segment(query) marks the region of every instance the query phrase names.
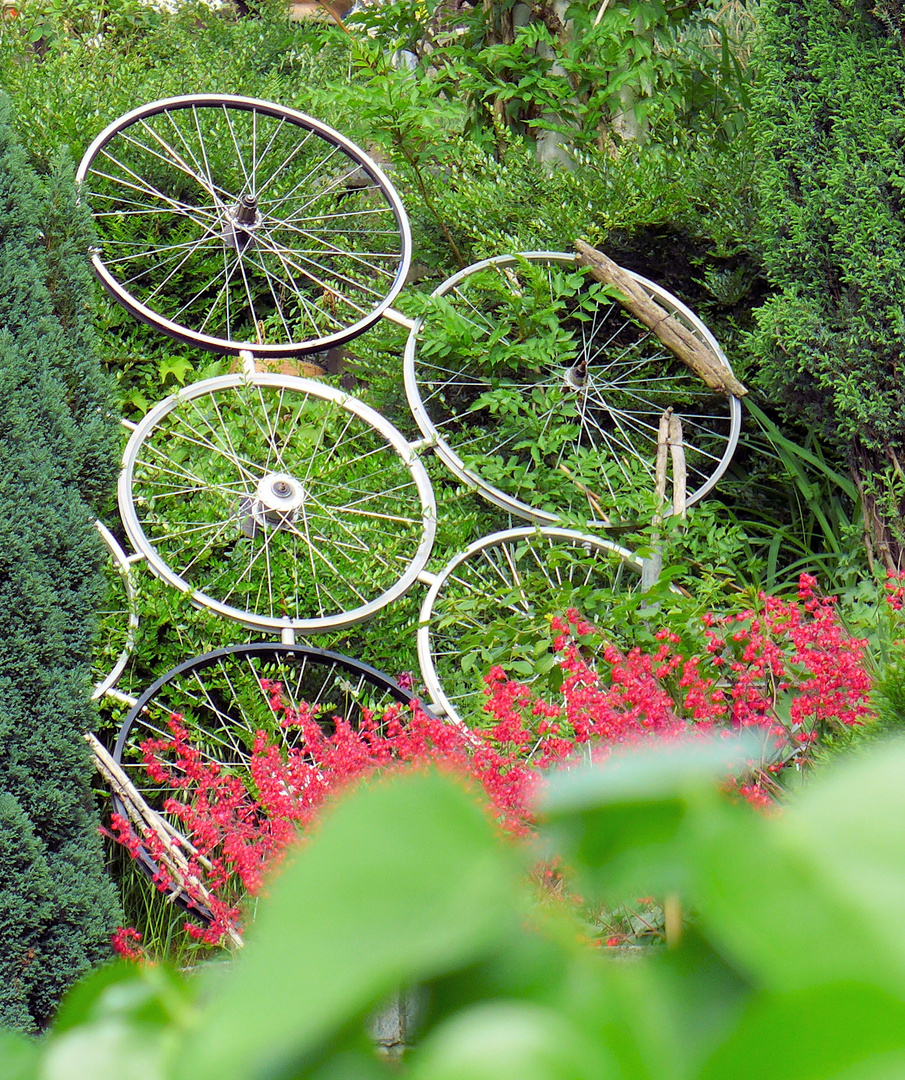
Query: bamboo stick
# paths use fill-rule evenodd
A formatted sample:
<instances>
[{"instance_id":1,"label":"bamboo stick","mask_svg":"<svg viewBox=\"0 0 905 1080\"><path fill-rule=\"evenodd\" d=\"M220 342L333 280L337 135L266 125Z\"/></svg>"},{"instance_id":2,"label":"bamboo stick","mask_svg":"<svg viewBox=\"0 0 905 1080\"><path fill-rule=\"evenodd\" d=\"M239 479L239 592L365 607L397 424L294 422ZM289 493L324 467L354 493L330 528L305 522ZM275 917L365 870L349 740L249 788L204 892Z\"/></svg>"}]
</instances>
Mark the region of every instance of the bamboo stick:
<instances>
[{"instance_id":1,"label":"bamboo stick","mask_svg":"<svg viewBox=\"0 0 905 1080\"><path fill-rule=\"evenodd\" d=\"M602 524L606 525L610 525L611 521L603 509L599 496L588 487L580 482L568 467L560 462L559 469L586 497L592 510L597 514Z\"/></svg>"},{"instance_id":2,"label":"bamboo stick","mask_svg":"<svg viewBox=\"0 0 905 1080\"><path fill-rule=\"evenodd\" d=\"M84 736L90 748L93 762L98 771L120 798L130 822L143 837L153 832L164 846L158 861L164 864L178 887L178 891L171 893L168 899L174 901L179 891L189 894L189 888L205 905L214 899L212 894L190 870L189 863L179 846L174 846L174 842L190 851L204 865L210 868L211 864L197 849L168 822L148 805L126 774L92 732ZM226 931L226 935L235 947L242 947L244 943L240 933L230 926Z\"/></svg>"}]
</instances>

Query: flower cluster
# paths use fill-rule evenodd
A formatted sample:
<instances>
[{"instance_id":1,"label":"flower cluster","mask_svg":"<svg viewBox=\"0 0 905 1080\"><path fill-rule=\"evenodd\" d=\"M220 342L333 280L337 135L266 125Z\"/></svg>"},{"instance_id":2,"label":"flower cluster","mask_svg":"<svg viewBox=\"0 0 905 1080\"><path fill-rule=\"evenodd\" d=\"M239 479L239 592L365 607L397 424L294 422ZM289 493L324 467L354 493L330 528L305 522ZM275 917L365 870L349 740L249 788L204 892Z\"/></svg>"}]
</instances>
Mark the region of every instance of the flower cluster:
<instances>
[{"instance_id":1,"label":"flower cluster","mask_svg":"<svg viewBox=\"0 0 905 1080\"><path fill-rule=\"evenodd\" d=\"M138 961L144 959L140 944L142 935L133 927L126 928L120 927L115 930L111 938L111 942L114 950L117 954L127 960Z\"/></svg>"},{"instance_id":2,"label":"flower cluster","mask_svg":"<svg viewBox=\"0 0 905 1080\"><path fill-rule=\"evenodd\" d=\"M784 767L806 765L819 737L839 727L859 724L870 716L864 642L844 633L833 598L819 598L813 578L802 574L797 601L760 595L757 609L703 619L700 655L684 655L679 637L666 627L657 632L655 648L620 651L574 609L552 620L561 684L555 695L544 694L494 666L485 677L487 728L473 731L437 719L418 706L393 705L378 717L365 712L355 728L340 716L325 716L306 704L290 705L279 682L261 681L271 712L271 734L256 733L243 777L200 754L181 716L171 716L168 736L143 742L144 765L150 779L170 793L161 808L189 842L188 872L179 886L186 901L205 916L205 925L188 924L192 936L213 944L238 933L241 896L257 894L291 842L315 824L325 802L359 778L396 768L434 767L456 772L484 791L490 811L503 830L517 837L531 830L533 805L545 769L577 758L604 759L612 750L654 738L667 741L754 730L762 734L763 754L745 776L732 782L737 794L757 806L771 806ZM136 857L143 854L159 862L165 839L138 840L125 819L112 819L110 832ZM163 866L154 877L160 890L175 888ZM901 603L905 585L888 586L890 604Z\"/></svg>"}]
</instances>

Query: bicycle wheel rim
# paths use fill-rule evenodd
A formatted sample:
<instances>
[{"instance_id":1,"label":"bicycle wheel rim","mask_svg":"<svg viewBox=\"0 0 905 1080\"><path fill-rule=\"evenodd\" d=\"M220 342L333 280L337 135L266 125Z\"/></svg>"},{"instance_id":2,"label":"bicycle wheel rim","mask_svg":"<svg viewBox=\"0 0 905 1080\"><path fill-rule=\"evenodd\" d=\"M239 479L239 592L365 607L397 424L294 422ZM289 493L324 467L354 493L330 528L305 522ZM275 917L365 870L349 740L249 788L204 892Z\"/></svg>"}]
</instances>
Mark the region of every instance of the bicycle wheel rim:
<instances>
[{"instance_id":1,"label":"bicycle wheel rim","mask_svg":"<svg viewBox=\"0 0 905 1080\"><path fill-rule=\"evenodd\" d=\"M606 525L639 486L653 491L659 419L670 405L682 422L688 481L686 506L708 495L727 468L737 445L741 422L741 402L709 390L645 328L641 328L578 268L575 254L530 252L486 259L455 274L431 294L432 307L418 319L407 340L404 361L405 391L419 427L448 468L500 509L541 524L554 524L571 515ZM729 371L729 364L711 333L689 308L655 283L626 270L654 300L683 322ZM557 336L553 351L539 352L540 335L550 330L550 305L556 310ZM590 286L601 298L586 310L566 293L582 296ZM577 385L573 374L583 362L583 384ZM578 272L585 283L575 286L570 277ZM562 319L562 303L572 314ZM506 291L516 298L507 306Z\"/></svg>"},{"instance_id":2,"label":"bicycle wheel rim","mask_svg":"<svg viewBox=\"0 0 905 1080\"><path fill-rule=\"evenodd\" d=\"M100 246L92 253L92 268L108 292L136 318L187 344L219 352L252 351L261 356L296 356L323 351L353 338L375 324L403 286L411 260L411 230L401 201L385 172L356 145L320 121L272 103L233 95L189 95L152 102L131 111L107 126L88 147L76 172L80 195L94 212Z\"/></svg>"},{"instance_id":3,"label":"bicycle wheel rim","mask_svg":"<svg viewBox=\"0 0 905 1080\"><path fill-rule=\"evenodd\" d=\"M277 632L290 628L303 633L340 629L367 618L401 595L415 582L430 553L437 523L433 492L423 463L405 438L373 409L329 386L292 376L258 374L224 376L195 383L159 403L134 430L125 451L118 489L121 514L130 539L154 573L187 595L193 603L254 629Z\"/></svg>"},{"instance_id":4,"label":"bicycle wheel rim","mask_svg":"<svg viewBox=\"0 0 905 1080\"><path fill-rule=\"evenodd\" d=\"M393 705L411 708L416 698L384 673L348 656L303 645L250 644L223 648L189 659L157 679L137 700L121 725L112 757L150 807L161 813L164 801L175 791L148 776L142 743L171 738L170 719L176 715L204 764L246 781L256 735L263 731L282 754L297 745L300 727L284 725L270 703L271 684L279 682L283 701L297 709L303 702L313 708L312 716L325 731L335 726L337 717L357 729L366 708L378 719ZM206 921L212 916L204 905L176 890L179 903ZM141 846L137 860L143 871L152 877L160 867L147 849ZM113 811L126 817L126 806L114 791ZM178 819L165 815L178 830Z\"/></svg>"},{"instance_id":5,"label":"bicycle wheel rim","mask_svg":"<svg viewBox=\"0 0 905 1080\"><path fill-rule=\"evenodd\" d=\"M116 683L125 669L135 645L135 636L139 626L137 595L128 558L116 538L99 519L95 524L108 552L107 572L108 588L107 599L98 614L105 631L111 627L113 635L105 634L104 648L108 662L95 664L93 670L95 684L92 699L96 700L104 696ZM114 643L111 648L111 635Z\"/></svg>"},{"instance_id":6,"label":"bicycle wheel rim","mask_svg":"<svg viewBox=\"0 0 905 1080\"><path fill-rule=\"evenodd\" d=\"M605 589L615 592L639 589L642 561L629 550L599 536L562 528L533 526L503 530L478 540L452 559L432 582L420 610L417 643L420 670L434 708L454 723L469 727L480 720L485 699L483 678L486 668L497 664L512 678L531 684L535 678L516 669L538 642L551 639L550 616L582 605ZM466 657L477 650L482 654L475 667L463 668Z\"/></svg>"}]
</instances>

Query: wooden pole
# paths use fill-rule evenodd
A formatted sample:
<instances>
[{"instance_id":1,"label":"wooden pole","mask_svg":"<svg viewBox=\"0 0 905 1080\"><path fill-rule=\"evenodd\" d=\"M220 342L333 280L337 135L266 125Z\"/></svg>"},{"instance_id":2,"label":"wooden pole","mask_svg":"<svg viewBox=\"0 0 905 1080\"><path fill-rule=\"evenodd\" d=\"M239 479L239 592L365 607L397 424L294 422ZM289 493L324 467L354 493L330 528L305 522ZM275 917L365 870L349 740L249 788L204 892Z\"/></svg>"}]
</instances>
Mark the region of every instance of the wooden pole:
<instances>
[{"instance_id":1,"label":"wooden pole","mask_svg":"<svg viewBox=\"0 0 905 1080\"><path fill-rule=\"evenodd\" d=\"M663 413L659 424L655 471L655 493L656 507L652 523L654 529L651 539L652 554L643 560L641 577L642 591L647 592L658 582L662 567L662 552L659 546L660 535L658 530L663 521L663 508L666 502L667 466L671 459L673 480L672 515L684 519L686 515L687 483L687 471L683 440L683 431L680 417L674 415L671 406Z\"/></svg>"},{"instance_id":2,"label":"wooden pole","mask_svg":"<svg viewBox=\"0 0 905 1080\"><path fill-rule=\"evenodd\" d=\"M621 305L652 331L671 352L701 378L706 385L717 392L741 398L748 393L747 388L731 373L710 348L677 319L648 296L647 292L624 270L602 252L579 240L575 243L579 265L587 268L595 279L614 288L618 294L616 298Z\"/></svg>"},{"instance_id":3,"label":"wooden pole","mask_svg":"<svg viewBox=\"0 0 905 1080\"><path fill-rule=\"evenodd\" d=\"M684 519L686 515L687 483L687 469L684 449L682 424L679 416L671 415L669 419L668 430L668 439L672 463L673 485L673 515Z\"/></svg>"},{"instance_id":4,"label":"wooden pole","mask_svg":"<svg viewBox=\"0 0 905 1080\"><path fill-rule=\"evenodd\" d=\"M659 547L659 533L657 529L662 523L662 508L666 498L667 468L669 457L669 435L672 418L672 407L665 411L660 420L659 425L655 469L655 493L656 507L653 520L654 532L651 539L651 554L642 561L641 583L642 592L647 592L657 583L662 569L662 552Z\"/></svg>"},{"instance_id":5,"label":"wooden pole","mask_svg":"<svg viewBox=\"0 0 905 1080\"><path fill-rule=\"evenodd\" d=\"M161 816L148 805L125 773L95 736L89 732L84 737L90 748L94 765L120 798L130 821L141 835L155 834L164 848L159 861L165 864L179 890L188 893L189 888L204 903L209 903L213 896L199 879L191 873L188 861L180 848L184 848L197 857L201 863L210 867L209 861L199 854L192 844ZM226 929L226 935L235 947L242 947L244 943L242 937L233 927Z\"/></svg>"}]
</instances>

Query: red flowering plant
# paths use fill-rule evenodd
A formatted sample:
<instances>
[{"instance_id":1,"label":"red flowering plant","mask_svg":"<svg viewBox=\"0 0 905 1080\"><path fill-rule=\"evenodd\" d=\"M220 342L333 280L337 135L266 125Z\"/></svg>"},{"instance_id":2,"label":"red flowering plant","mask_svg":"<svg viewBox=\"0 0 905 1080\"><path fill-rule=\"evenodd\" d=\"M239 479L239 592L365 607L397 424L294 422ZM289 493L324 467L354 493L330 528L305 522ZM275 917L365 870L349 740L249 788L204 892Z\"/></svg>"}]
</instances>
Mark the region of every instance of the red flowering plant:
<instances>
[{"instance_id":1,"label":"red flowering plant","mask_svg":"<svg viewBox=\"0 0 905 1080\"><path fill-rule=\"evenodd\" d=\"M582 748L599 756L611 748L654 736L665 740L752 729L762 734L763 754L751 764L751 776L738 789L755 803L768 803L779 794L778 776L785 767L810 765L814 747L824 735L874 719L869 700L871 685L866 663L866 642L845 632L833 597L818 597L814 577L801 575L797 600L787 600L760 594L757 607L722 616L706 614L700 622L704 646L700 656L680 649L681 637L666 627L656 632L653 652L638 646L623 651L573 609L553 622L558 662L564 677L556 703L534 696L527 687L507 679L500 668L490 670L486 710L498 721L489 731L496 741L529 743L534 733L533 758L540 767L569 757Z\"/></svg>"},{"instance_id":2,"label":"red flowering plant","mask_svg":"<svg viewBox=\"0 0 905 1080\"><path fill-rule=\"evenodd\" d=\"M780 794L783 770L808 766L822 737L872 718L864 642L845 633L833 598L817 596L815 579L802 575L796 600L760 595L756 608L702 619L700 656L680 648L680 637L666 627L656 632L656 649L620 649L574 609L552 620L555 656L563 676L555 695L544 682L538 689L512 678L498 665L485 676L487 727L473 731L439 720L421 708L392 705L379 717L364 709L355 727L340 716L326 717L307 704L290 705L279 682L261 682L279 732L292 731L290 744L258 731L242 775L207 758L196 749L181 716L171 716L168 736L146 740L141 746L148 777L170 793L161 807L186 840L187 868L177 885L186 903L204 915L203 923L188 923L189 934L210 945L241 940L240 898L258 894L293 839L313 826L325 802L357 779L393 768L431 766L456 772L484 791L490 811L503 830L516 837L531 833L533 803L545 770L584 757L605 758L611 751L653 738L667 741L746 731L760 733L762 752L744 777L726 783L754 805L771 806ZM156 884L165 892L175 886L161 859L168 840L159 836L139 840L126 821L113 821L113 835L135 855L146 853L157 863ZM649 937L662 921L646 902L643 910L622 921ZM608 941L617 939L611 914L599 924ZM538 877L564 891L560 869Z\"/></svg>"},{"instance_id":3,"label":"red flowering plant","mask_svg":"<svg viewBox=\"0 0 905 1080\"><path fill-rule=\"evenodd\" d=\"M886 602L890 610L897 613L902 612L905 605L905 570L896 571L890 570L887 575L887 580L884 586Z\"/></svg>"},{"instance_id":4,"label":"red flowering plant","mask_svg":"<svg viewBox=\"0 0 905 1080\"><path fill-rule=\"evenodd\" d=\"M379 717L363 709L354 726L340 716L327 715L305 703L290 705L280 684L262 681L279 732L292 732L289 741L262 730L256 733L243 772L220 764L198 749L183 716L173 714L167 722L168 736L143 740L141 747L145 772L158 790L169 793L157 802L169 825L169 834L150 831L139 837L128 819L114 814L109 834L147 867L153 867L153 880L159 891L175 896L197 917L186 922L185 931L200 944L241 944L241 900L258 894L293 840L313 827L325 802L345 790L355 780L394 768L430 766L456 772L484 790L493 815L504 830L516 836L528 831L530 795L535 776L525 762L525 748L500 748L461 727L441 721L418 706L390 705ZM135 958L135 936L119 932L113 944L123 955ZM185 864L177 876L169 867L169 848L179 848Z\"/></svg>"}]
</instances>

